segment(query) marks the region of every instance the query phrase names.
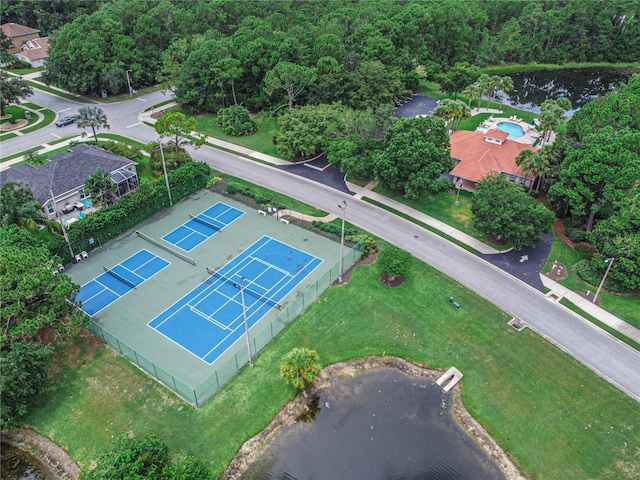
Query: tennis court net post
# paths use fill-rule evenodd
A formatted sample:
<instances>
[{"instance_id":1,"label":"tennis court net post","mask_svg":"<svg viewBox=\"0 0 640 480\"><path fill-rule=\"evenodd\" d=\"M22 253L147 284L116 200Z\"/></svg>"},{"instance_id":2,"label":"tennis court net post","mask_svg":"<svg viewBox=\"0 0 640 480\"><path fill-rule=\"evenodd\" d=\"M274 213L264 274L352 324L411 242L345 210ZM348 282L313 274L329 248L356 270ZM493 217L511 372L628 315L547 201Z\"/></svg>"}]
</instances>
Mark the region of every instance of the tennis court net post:
<instances>
[{"instance_id":1,"label":"tennis court net post","mask_svg":"<svg viewBox=\"0 0 640 480\"><path fill-rule=\"evenodd\" d=\"M246 287L247 286L242 285L240 281L236 281L228 277L209 267L206 267L207 273L217 278L221 279L225 282L231 284L239 290L244 290L245 293L249 294L258 300L277 309L278 310L282 310L282 305L273 300L253 291Z\"/></svg>"}]
</instances>

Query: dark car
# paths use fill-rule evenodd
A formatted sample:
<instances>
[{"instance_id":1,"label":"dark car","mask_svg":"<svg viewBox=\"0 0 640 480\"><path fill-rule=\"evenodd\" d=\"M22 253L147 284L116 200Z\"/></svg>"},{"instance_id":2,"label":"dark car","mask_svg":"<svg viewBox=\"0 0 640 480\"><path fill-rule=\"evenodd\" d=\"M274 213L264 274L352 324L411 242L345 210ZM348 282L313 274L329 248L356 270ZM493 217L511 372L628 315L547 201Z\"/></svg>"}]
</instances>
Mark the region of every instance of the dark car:
<instances>
[{"instance_id":1,"label":"dark car","mask_svg":"<svg viewBox=\"0 0 640 480\"><path fill-rule=\"evenodd\" d=\"M58 127L63 127L71 124L75 122L75 117L63 117L54 123Z\"/></svg>"}]
</instances>

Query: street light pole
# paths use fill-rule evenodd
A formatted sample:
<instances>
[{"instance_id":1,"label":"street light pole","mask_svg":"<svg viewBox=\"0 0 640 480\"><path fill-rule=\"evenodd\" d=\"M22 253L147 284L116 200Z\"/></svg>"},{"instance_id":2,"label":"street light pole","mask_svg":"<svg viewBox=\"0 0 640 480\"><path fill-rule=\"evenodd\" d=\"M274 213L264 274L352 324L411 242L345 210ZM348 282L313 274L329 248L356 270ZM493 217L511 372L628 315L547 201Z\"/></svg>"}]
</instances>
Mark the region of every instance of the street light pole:
<instances>
[{"instance_id":1,"label":"street light pole","mask_svg":"<svg viewBox=\"0 0 640 480\"><path fill-rule=\"evenodd\" d=\"M245 299L244 294L245 283L246 281L245 277L241 277L242 284L240 285L241 299L242 304L243 314L245 329L245 333L247 344L248 351L249 361L250 366L253 367L253 363L251 345L249 333L249 328L247 316Z\"/></svg>"},{"instance_id":2,"label":"street light pole","mask_svg":"<svg viewBox=\"0 0 640 480\"><path fill-rule=\"evenodd\" d=\"M600 284L592 301L592 303L596 303L596 301L601 290L602 289L605 282L608 274L612 266L614 261L613 257L609 258L604 261L609 264L607 268Z\"/></svg>"},{"instance_id":3,"label":"street light pole","mask_svg":"<svg viewBox=\"0 0 640 480\"><path fill-rule=\"evenodd\" d=\"M342 284L343 266L343 257L344 241L345 221L347 202L343 200L342 205L338 203L338 207L342 210L342 224L341 235L340 254L339 269L338 282Z\"/></svg>"},{"instance_id":4,"label":"street light pole","mask_svg":"<svg viewBox=\"0 0 640 480\"><path fill-rule=\"evenodd\" d=\"M132 92L130 79L129 74L129 72L132 70L126 70L126 73L129 90L130 96L131 97L133 96Z\"/></svg>"},{"instance_id":5,"label":"street light pole","mask_svg":"<svg viewBox=\"0 0 640 480\"><path fill-rule=\"evenodd\" d=\"M162 138L160 138L159 143L163 168L166 186L167 187L168 195L170 203L170 206L172 206L172 200L169 183L166 167L165 159L163 151L162 142Z\"/></svg>"}]
</instances>

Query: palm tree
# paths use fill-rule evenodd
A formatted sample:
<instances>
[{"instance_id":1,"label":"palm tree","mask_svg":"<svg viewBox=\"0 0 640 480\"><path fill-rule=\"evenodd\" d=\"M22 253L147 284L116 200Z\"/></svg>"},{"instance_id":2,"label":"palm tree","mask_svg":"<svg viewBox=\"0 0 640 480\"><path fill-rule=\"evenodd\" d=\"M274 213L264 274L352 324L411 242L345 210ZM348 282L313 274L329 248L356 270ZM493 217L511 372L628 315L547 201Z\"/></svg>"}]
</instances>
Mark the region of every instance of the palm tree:
<instances>
[{"instance_id":1,"label":"palm tree","mask_svg":"<svg viewBox=\"0 0 640 480\"><path fill-rule=\"evenodd\" d=\"M481 90L479 86L475 84L470 84L472 85L468 85L463 91L462 94L466 96L468 96L468 106L470 107L472 99L477 98L479 99L481 96Z\"/></svg>"},{"instance_id":2,"label":"palm tree","mask_svg":"<svg viewBox=\"0 0 640 480\"><path fill-rule=\"evenodd\" d=\"M535 175L538 176L538 187L540 184L540 178L548 166L548 162L545 156L534 150L522 150L515 160L516 164L521 167L522 171L525 176ZM533 190L534 181L531 181L528 193L531 194Z\"/></svg>"},{"instance_id":3,"label":"palm tree","mask_svg":"<svg viewBox=\"0 0 640 480\"><path fill-rule=\"evenodd\" d=\"M100 107L93 105L87 105L79 108L76 118L76 123L79 128L85 128L90 127L92 128L96 145L98 144L96 129L103 128L109 129L110 127L107 122L107 118L105 113Z\"/></svg>"},{"instance_id":4,"label":"palm tree","mask_svg":"<svg viewBox=\"0 0 640 480\"><path fill-rule=\"evenodd\" d=\"M541 113L539 118L540 124L543 128L543 141L548 141L552 132L556 129L559 124L563 123L566 119L565 112L571 108L571 102L566 98L562 97L554 100L545 100L541 105Z\"/></svg>"},{"instance_id":5,"label":"palm tree","mask_svg":"<svg viewBox=\"0 0 640 480\"><path fill-rule=\"evenodd\" d=\"M93 175L85 180L85 185L91 196L94 201L101 205L108 205L114 203L116 196L116 192L117 186L111 179L109 174L99 167Z\"/></svg>"},{"instance_id":6,"label":"palm tree","mask_svg":"<svg viewBox=\"0 0 640 480\"><path fill-rule=\"evenodd\" d=\"M5 227L14 224L18 225L32 231L37 229L38 224L45 222L45 217L42 211L42 206L34 197L30 189L20 183L12 182L6 182L0 191L0 226Z\"/></svg>"},{"instance_id":7,"label":"palm tree","mask_svg":"<svg viewBox=\"0 0 640 480\"><path fill-rule=\"evenodd\" d=\"M481 104L482 96L491 92L491 77L486 74L482 74L478 79L476 83L478 90L478 109L481 109Z\"/></svg>"},{"instance_id":8,"label":"palm tree","mask_svg":"<svg viewBox=\"0 0 640 480\"><path fill-rule=\"evenodd\" d=\"M457 127L461 119L470 116L470 109L462 100L443 99L434 111L434 115L438 116L445 119L448 131L451 125L453 130Z\"/></svg>"},{"instance_id":9,"label":"palm tree","mask_svg":"<svg viewBox=\"0 0 640 480\"><path fill-rule=\"evenodd\" d=\"M306 348L295 348L283 356L280 368L280 376L286 383L295 387L298 391L302 391L310 384L314 383L322 368L315 350L310 350Z\"/></svg>"}]
</instances>

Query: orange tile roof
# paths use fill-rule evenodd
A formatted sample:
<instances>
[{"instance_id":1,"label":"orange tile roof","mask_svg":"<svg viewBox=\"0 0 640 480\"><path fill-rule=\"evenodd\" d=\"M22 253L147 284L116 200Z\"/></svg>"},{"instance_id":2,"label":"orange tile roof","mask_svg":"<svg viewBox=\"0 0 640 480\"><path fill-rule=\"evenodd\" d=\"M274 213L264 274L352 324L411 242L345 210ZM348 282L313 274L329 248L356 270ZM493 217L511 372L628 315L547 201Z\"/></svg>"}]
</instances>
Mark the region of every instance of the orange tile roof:
<instances>
[{"instance_id":1,"label":"orange tile roof","mask_svg":"<svg viewBox=\"0 0 640 480\"><path fill-rule=\"evenodd\" d=\"M521 168L515 163L515 159L522 150L536 150L534 147L506 139L509 134L493 128L486 133L471 131L459 130L453 133L450 138L451 148L451 156L460 161L450 173L451 175L475 182L479 181L487 174L491 172L505 173L525 177ZM485 136L499 141L503 144L493 143L486 141ZM526 178L534 179L536 176L527 176Z\"/></svg>"},{"instance_id":2,"label":"orange tile roof","mask_svg":"<svg viewBox=\"0 0 640 480\"><path fill-rule=\"evenodd\" d=\"M0 27L8 38L15 38L28 35L34 34L38 34L39 30L30 27L15 23L3 23Z\"/></svg>"}]
</instances>

